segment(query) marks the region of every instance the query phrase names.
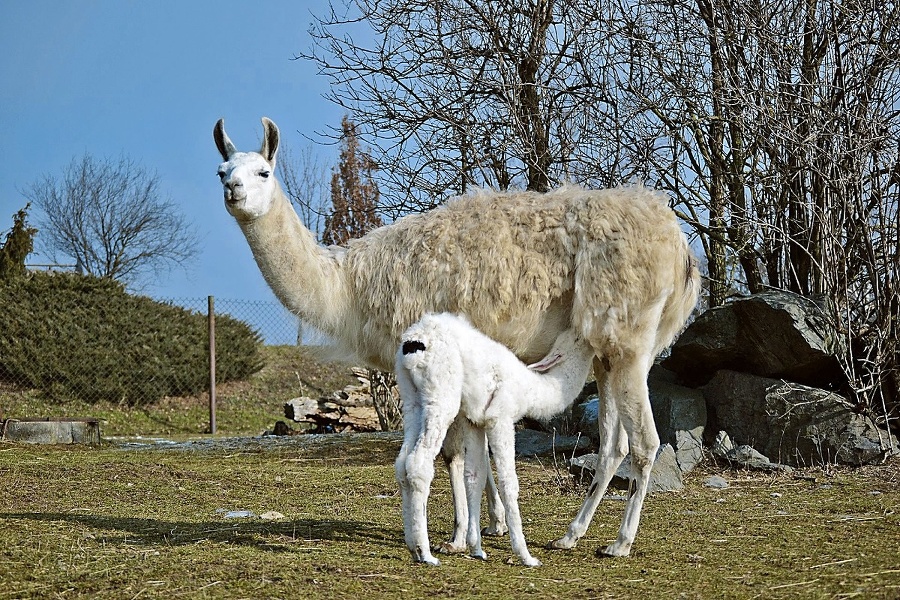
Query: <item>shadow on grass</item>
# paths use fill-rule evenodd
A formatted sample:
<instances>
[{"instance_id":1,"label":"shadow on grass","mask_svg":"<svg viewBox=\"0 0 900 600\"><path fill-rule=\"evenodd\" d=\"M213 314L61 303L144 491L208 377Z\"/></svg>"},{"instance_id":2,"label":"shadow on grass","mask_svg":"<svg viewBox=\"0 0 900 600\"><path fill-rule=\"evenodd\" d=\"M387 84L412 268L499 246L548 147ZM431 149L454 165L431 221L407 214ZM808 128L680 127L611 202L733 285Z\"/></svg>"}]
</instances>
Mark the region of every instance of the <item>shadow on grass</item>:
<instances>
[{"instance_id":1,"label":"shadow on grass","mask_svg":"<svg viewBox=\"0 0 900 600\"><path fill-rule=\"evenodd\" d=\"M93 534L108 543L138 545L189 545L204 541L261 548L276 552L291 552L293 543L307 544L322 541L365 541L395 548L403 538L403 531L380 527L358 521L318 520L267 521L257 520L190 522L169 521L145 518L128 518L94 515L55 513L0 513L0 521L24 520L50 523L63 522L121 534L108 535L102 532Z\"/></svg>"}]
</instances>

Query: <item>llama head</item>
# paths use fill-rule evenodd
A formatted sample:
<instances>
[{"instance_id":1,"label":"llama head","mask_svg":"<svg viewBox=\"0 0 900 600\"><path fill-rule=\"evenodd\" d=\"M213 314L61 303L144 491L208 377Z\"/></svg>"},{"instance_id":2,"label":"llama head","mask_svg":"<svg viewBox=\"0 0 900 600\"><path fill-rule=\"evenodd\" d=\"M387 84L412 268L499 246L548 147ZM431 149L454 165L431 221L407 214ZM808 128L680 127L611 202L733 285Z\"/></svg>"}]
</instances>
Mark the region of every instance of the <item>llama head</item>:
<instances>
[{"instance_id":1,"label":"llama head","mask_svg":"<svg viewBox=\"0 0 900 600\"><path fill-rule=\"evenodd\" d=\"M272 206L276 193L277 183L275 179L276 154L279 142L279 131L275 124L267 118L263 117L264 136L260 152L238 152L224 130L224 119L219 119L214 128L214 139L218 150L225 161L218 166L218 175L223 185L225 205L229 213L237 219L246 221L253 220L266 214Z\"/></svg>"}]
</instances>

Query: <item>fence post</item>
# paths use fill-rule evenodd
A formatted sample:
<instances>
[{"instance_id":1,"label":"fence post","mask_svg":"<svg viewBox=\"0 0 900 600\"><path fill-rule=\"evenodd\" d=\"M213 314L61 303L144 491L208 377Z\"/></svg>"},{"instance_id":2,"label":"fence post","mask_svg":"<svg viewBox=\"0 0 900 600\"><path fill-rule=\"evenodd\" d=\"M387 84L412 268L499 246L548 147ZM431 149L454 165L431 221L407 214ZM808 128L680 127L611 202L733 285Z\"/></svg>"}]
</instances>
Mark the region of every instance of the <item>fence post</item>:
<instances>
[{"instance_id":1,"label":"fence post","mask_svg":"<svg viewBox=\"0 0 900 600\"><path fill-rule=\"evenodd\" d=\"M215 321L214 298L211 294L208 298L208 328L209 350L209 434L216 434L216 366L215 361L216 357L215 348Z\"/></svg>"}]
</instances>

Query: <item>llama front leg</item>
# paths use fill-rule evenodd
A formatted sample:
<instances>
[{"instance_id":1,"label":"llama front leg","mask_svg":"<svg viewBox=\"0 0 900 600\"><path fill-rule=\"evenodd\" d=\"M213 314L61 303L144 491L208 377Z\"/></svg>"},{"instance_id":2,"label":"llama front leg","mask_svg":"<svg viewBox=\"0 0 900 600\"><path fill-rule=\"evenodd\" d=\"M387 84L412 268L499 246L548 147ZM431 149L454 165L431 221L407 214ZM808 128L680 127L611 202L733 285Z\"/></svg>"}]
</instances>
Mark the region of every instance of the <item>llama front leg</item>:
<instances>
[{"instance_id":1,"label":"llama front leg","mask_svg":"<svg viewBox=\"0 0 900 600\"><path fill-rule=\"evenodd\" d=\"M585 534L614 474L628 451L626 432L619 417L618 408L612 396L608 371L595 359L594 369L599 391L598 424L601 442L594 476L586 497L578 513L570 524L564 537L552 541L546 546L550 549L573 549L580 538Z\"/></svg>"},{"instance_id":2,"label":"llama front leg","mask_svg":"<svg viewBox=\"0 0 900 600\"><path fill-rule=\"evenodd\" d=\"M491 470L490 457L486 449L483 457L486 476L487 506L489 524L482 531L482 535L493 536L502 536L507 532L506 517L506 512Z\"/></svg>"},{"instance_id":3,"label":"llama front leg","mask_svg":"<svg viewBox=\"0 0 900 600\"><path fill-rule=\"evenodd\" d=\"M505 506L507 523L512 549L524 565L531 567L541 566L541 562L530 554L523 531L518 501L519 485L515 467L515 438L514 423L504 421L487 430L488 441L492 450L497 471L500 497Z\"/></svg>"}]
</instances>

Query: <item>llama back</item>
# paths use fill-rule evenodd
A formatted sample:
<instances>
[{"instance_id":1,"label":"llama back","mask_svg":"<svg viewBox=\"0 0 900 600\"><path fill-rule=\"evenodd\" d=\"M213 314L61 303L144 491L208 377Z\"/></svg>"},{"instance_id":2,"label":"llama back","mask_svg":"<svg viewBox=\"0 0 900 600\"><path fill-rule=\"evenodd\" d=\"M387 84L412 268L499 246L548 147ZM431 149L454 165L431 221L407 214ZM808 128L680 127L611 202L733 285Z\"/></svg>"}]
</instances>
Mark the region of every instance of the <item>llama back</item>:
<instances>
[{"instance_id":1,"label":"llama back","mask_svg":"<svg viewBox=\"0 0 900 600\"><path fill-rule=\"evenodd\" d=\"M572 323L582 334L612 354L622 345L629 346L634 336L646 336L654 356L670 344L683 327L697 300L699 288L699 278L693 253L673 211L668 206L665 193L639 187L605 190L600 194L587 193L576 198L568 216L568 229L575 244L575 290Z\"/></svg>"},{"instance_id":2,"label":"llama back","mask_svg":"<svg viewBox=\"0 0 900 600\"><path fill-rule=\"evenodd\" d=\"M686 259L675 255L691 252L672 210L667 207L665 195L641 187L610 190L588 190L566 187L543 194L528 192L504 194L482 193L453 200L433 212L407 217L351 243L344 261L350 286L361 292L349 295L366 304L356 311L367 316L358 325L356 346L369 363L389 365L401 333L427 311L465 314L473 326L526 360L533 361L545 355L559 332L574 324L590 340L599 331L610 329L601 336L614 344L616 331L640 326L640 316L652 310L652 303L667 304L675 292L684 288ZM661 336L670 342L688 315L676 310L676 329Z\"/></svg>"}]
</instances>

